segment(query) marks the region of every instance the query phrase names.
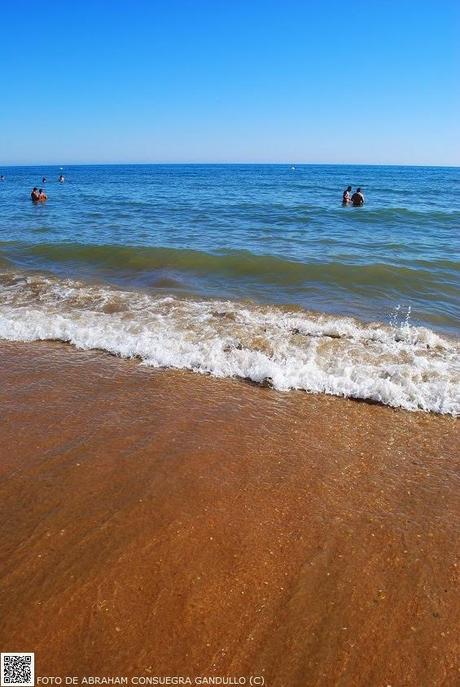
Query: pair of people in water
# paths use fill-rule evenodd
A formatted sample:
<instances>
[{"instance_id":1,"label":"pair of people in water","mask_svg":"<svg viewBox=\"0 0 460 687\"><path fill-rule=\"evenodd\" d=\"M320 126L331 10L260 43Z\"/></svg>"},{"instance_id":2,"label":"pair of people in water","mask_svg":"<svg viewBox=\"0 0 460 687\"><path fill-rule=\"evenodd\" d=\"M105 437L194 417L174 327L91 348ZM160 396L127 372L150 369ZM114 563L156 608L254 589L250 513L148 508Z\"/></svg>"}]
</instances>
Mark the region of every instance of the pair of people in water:
<instances>
[{"instance_id":1,"label":"pair of people in water","mask_svg":"<svg viewBox=\"0 0 460 687\"><path fill-rule=\"evenodd\" d=\"M31 193L31 200L34 202L43 202L47 200L47 196L43 189L37 189L37 187L34 187Z\"/></svg>"},{"instance_id":2,"label":"pair of people in water","mask_svg":"<svg viewBox=\"0 0 460 687\"><path fill-rule=\"evenodd\" d=\"M58 178L58 182L60 183L64 183L65 179L63 174L61 173L59 177ZM42 183L45 184L47 180L46 181L46 177L42 177Z\"/></svg>"},{"instance_id":3,"label":"pair of people in water","mask_svg":"<svg viewBox=\"0 0 460 687\"><path fill-rule=\"evenodd\" d=\"M359 207L364 205L364 196L359 186L356 191L352 194L352 188L353 187L349 186L343 193L342 201L342 205L350 205L350 204L354 207Z\"/></svg>"}]
</instances>

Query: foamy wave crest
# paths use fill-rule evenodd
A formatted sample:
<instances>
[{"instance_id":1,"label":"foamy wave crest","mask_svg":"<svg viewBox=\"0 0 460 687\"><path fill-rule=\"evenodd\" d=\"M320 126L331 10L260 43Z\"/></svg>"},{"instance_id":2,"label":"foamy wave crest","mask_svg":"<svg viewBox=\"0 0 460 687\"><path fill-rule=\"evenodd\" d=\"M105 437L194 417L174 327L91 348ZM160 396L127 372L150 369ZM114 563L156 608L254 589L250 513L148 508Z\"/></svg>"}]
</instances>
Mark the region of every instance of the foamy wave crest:
<instances>
[{"instance_id":1,"label":"foamy wave crest","mask_svg":"<svg viewBox=\"0 0 460 687\"><path fill-rule=\"evenodd\" d=\"M0 338L17 341L58 340L69 342L82 349L101 349L126 358L139 357L146 365L187 369L220 377L239 377L270 385L279 390L299 389L370 400L405 409L459 414L460 348L457 342L443 338L424 328L361 323L351 318L315 314L278 307L253 305L214 300L202 301L161 297L45 277L5 274L0 277Z\"/></svg>"}]
</instances>

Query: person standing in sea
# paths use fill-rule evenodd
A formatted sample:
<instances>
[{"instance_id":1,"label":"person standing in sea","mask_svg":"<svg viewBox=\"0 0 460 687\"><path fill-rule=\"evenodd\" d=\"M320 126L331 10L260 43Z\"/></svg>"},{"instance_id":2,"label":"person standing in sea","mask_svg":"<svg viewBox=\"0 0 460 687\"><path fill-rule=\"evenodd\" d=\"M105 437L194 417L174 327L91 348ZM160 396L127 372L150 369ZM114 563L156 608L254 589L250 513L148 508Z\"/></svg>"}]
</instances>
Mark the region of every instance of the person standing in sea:
<instances>
[{"instance_id":1,"label":"person standing in sea","mask_svg":"<svg viewBox=\"0 0 460 687\"><path fill-rule=\"evenodd\" d=\"M351 201L353 207L359 207L364 205L364 196L361 190L361 188L357 188L356 192L352 194Z\"/></svg>"},{"instance_id":2,"label":"person standing in sea","mask_svg":"<svg viewBox=\"0 0 460 687\"><path fill-rule=\"evenodd\" d=\"M351 185L350 187L349 185L346 190L343 193L342 201L342 205L348 205L350 202L351 196L350 196L352 189Z\"/></svg>"}]
</instances>

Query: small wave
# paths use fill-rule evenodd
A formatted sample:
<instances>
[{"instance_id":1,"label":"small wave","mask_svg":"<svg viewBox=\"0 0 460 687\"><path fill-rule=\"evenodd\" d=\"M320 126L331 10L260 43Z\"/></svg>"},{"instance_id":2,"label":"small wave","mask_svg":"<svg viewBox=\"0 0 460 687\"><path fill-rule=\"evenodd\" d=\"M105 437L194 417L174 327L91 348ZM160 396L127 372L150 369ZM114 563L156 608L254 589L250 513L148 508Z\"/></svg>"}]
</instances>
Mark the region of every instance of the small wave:
<instances>
[{"instance_id":1,"label":"small wave","mask_svg":"<svg viewBox=\"0 0 460 687\"><path fill-rule=\"evenodd\" d=\"M22 259L38 260L38 268L51 264L75 264L101 267L115 271L147 272L157 270L174 270L184 273L207 276L216 274L237 279L243 277L282 286L299 285L309 282L322 283L348 288L352 284L356 287L400 288L407 293L438 287L438 272L429 261L414 263L415 268L378 262L363 264L349 264L337 261L323 262L301 262L271 255L257 254L244 250L223 250L213 253L194 250L140 246L104 245L69 243L37 244L9 243L0 244L7 257L18 260L19 265ZM443 266L455 269L456 263Z\"/></svg>"},{"instance_id":2,"label":"small wave","mask_svg":"<svg viewBox=\"0 0 460 687\"><path fill-rule=\"evenodd\" d=\"M407 323L392 327L377 323L365 324L348 317L336 317L279 307L254 305L218 300L208 301L163 297L41 276L6 273L0 276L0 338L17 341L58 340L69 342L82 349L101 349L126 358L139 357L146 365L187 369L220 377L238 377L268 384L279 390L299 389L370 400L405 409L457 414L460 408L460 401L457 390L460 379L459 343L439 336L428 329L412 327Z\"/></svg>"},{"instance_id":3,"label":"small wave","mask_svg":"<svg viewBox=\"0 0 460 687\"><path fill-rule=\"evenodd\" d=\"M405 230L412 228L418 232L425 231L431 235L435 228L443 232L456 232L460 218L460 212L456 210L418 209L402 207L387 207L373 208L366 206L358 209L351 207L345 208L346 214L342 217L338 215L340 219L345 219L355 225L373 226L376 231L380 226L384 229L392 228L401 230L402 226Z\"/></svg>"}]
</instances>

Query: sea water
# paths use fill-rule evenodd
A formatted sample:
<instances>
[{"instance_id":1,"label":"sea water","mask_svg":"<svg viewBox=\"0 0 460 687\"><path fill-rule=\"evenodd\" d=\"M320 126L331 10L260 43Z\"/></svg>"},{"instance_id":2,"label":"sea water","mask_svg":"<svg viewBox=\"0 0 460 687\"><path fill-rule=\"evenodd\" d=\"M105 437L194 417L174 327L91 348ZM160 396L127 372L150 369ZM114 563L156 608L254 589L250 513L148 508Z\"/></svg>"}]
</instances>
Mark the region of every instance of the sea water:
<instances>
[{"instance_id":1,"label":"sea water","mask_svg":"<svg viewBox=\"0 0 460 687\"><path fill-rule=\"evenodd\" d=\"M12 340L60 339L84 348L99 348L127 357L137 356L148 365L186 368L219 376L239 376L284 390L301 389L379 401L390 405L446 413L458 413L460 287L459 282L460 168L287 165L106 165L102 166L11 167L0 169L6 178L0 185L0 337ZM341 207L342 191L349 185L362 187L367 202L363 208ZM46 188L48 202L34 205L29 196L33 186ZM66 182L57 183L62 172Z\"/></svg>"}]
</instances>

